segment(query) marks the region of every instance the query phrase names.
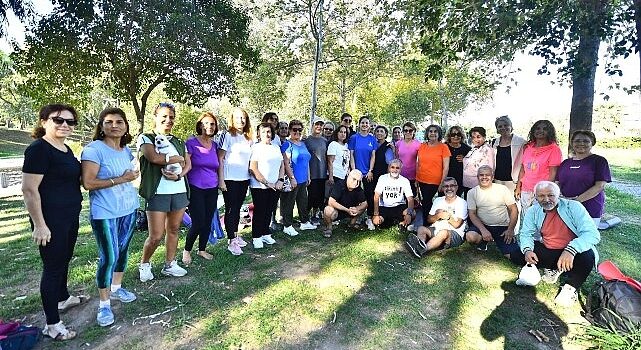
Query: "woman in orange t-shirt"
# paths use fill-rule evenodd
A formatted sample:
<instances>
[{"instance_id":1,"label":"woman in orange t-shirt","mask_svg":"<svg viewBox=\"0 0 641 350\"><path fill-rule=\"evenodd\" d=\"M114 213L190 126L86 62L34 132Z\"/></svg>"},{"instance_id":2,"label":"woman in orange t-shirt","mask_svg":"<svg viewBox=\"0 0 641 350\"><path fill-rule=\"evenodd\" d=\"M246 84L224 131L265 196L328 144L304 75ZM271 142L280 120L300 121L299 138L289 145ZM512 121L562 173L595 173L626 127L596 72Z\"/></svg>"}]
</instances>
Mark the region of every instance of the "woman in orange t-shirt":
<instances>
[{"instance_id":1,"label":"woman in orange t-shirt","mask_svg":"<svg viewBox=\"0 0 641 350\"><path fill-rule=\"evenodd\" d=\"M442 143L443 132L440 126L432 124L428 126L425 132L425 141L419 148L417 156L417 166L416 177L421 195L421 202L423 213L423 225L427 226L427 218L432 205L432 200L438 191L440 185L448 173L449 169L449 159L451 155L450 151L446 144Z\"/></svg>"}]
</instances>

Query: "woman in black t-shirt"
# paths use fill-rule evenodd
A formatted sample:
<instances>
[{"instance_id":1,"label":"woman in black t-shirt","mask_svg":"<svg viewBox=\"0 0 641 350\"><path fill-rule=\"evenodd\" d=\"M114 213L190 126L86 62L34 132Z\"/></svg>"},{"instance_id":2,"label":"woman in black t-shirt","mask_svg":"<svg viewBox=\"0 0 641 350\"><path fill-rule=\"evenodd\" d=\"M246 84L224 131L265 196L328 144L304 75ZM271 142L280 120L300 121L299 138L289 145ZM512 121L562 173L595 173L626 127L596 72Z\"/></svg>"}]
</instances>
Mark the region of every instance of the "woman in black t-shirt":
<instances>
[{"instance_id":1,"label":"woman in black t-shirt","mask_svg":"<svg viewBox=\"0 0 641 350\"><path fill-rule=\"evenodd\" d=\"M43 266L40 288L40 292L47 323L42 334L58 340L68 340L76 337L76 332L67 329L60 319L58 312L81 303L80 297L70 295L67 288L67 280L70 261L72 257L78 233L82 196L80 190L81 165L71 150L64 142L77 124L77 113L72 106L60 104L45 105L40 111L38 125L32 135L36 140L26 149L23 167L22 189L26 207L29 213L33 240L38 245Z\"/></svg>"},{"instance_id":2,"label":"woman in black t-shirt","mask_svg":"<svg viewBox=\"0 0 641 350\"><path fill-rule=\"evenodd\" d=\"M457 180L458 186L457 195L462 197L464 189L462 185L463 177L463 158L471 149L471 147L465 143L466 137L465 133L459 125L450 127L446 136L446 142L452 156L449 159L449 170L447 176L452 177Z\"/></svg>"}]
</instances>

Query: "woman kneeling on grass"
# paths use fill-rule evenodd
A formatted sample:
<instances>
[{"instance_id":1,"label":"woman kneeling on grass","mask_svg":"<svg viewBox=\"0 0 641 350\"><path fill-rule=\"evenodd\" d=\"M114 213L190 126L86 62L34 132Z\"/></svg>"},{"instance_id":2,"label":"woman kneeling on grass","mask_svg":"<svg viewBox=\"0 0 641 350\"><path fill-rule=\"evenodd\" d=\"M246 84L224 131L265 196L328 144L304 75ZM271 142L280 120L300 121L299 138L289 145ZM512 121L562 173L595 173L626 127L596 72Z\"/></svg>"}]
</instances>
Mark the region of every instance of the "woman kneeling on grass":
<instances>
[{"instance_id":1,"label":"woman kneeling on grass","mask_svg":"<svg viewBox=\"0 0 641 350\"><path fill-rule=\"evenodd\" d=\"M78 296L71 296L67 288L67 282L69 266L78 234L82 196L80 190L80 180L81 168L71 149L64 143L65 139L72 134L74 128L77 124L77 114L74 108L68 105L52 104L40 108L38 124L32 135L36 140L26 148L23 167L22 189L25 203L29 215L33 240L38 246L43 266L40 288L42 302L47 324L43 330L43 334L56 340L69 340L76 337L76 332L68 329L60 320L59 311L80 304L81 300Z\"/></svg>"},{"instance_id":2,"label":"woman kneeling on grass","mask_svg":"<svg viewBox=\"0 0 641 350\"><path fill-rule=\"evenodd\" d=\"M138 177L139 171L132 168L133 155L127 145L132 139L129 130L129 125L124 112L118 108L110 108L102 111L95 129L93 141L84 148L81 158L83 186L89 191L90 205L90 220L98 247L99 259L96 279L100 298L97 316L98 325L105 327L114 323L114 315L111 309L110 298L126 303L136 300L136 295L122 288L123 273L127 265L129 244L131 240L136 218L136 210L139 206L137 194L132 182Z\"/></svg>"},{"instance_id":3,"label":"woman kneeling on grass","mask_svg":"<svg viewBox=\"0 0 641 350\"><path fill-rule=\"evenodd\" d=\"M259 125L257 132L259 136L260 142L253 145L251 155L249 168L252 175L250 179L250 188L254 204L254 212L252 222L252 226L253 248L258 249L263 248L263 243L270 245L275 243L269 230L272 211L276 204L283 184L284 168L283 157L278 146L272 144L272 138L274 134L274 129L271 123L263 123Z\"/></svg>"}]
</instances>

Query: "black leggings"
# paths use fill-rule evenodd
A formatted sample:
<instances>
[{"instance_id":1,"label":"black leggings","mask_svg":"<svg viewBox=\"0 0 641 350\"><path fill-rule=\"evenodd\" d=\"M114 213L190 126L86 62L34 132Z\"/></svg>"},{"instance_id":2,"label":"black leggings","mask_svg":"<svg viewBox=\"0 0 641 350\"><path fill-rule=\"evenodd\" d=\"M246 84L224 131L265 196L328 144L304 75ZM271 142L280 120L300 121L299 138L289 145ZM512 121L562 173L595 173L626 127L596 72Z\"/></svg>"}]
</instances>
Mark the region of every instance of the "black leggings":
<instances>
[{"instance_id":1,"label":"black leggings","mask_svg":"<svg viewBox=\"0 0 641 350\"><path fill-rule=\"evenodd\" d=\"M565 273L567 277L567 283L578 290L583 285L595 264L595 258L594 253L591 249L575 255L573 263L573 268ZM557 262L564 250L562 249L550 249L545 247L543 243L535 241L534 252L537 256L539 261L536 267L557 270ZM510 259L513 263L519 266L524 266L526 263L523 253L519 252L511 254Z\"/></svg>"},{"instance_id":2,"label":"black leggings","mask_svg":"<svg viewBox=\"0 0 641 350\"><path fill-rule=\"evenodd\" d=\"M423 221L423 225L427 227L428 225L429 227L427 218L432 206L433 201L433 197L435 196L438 191L438 185L422 183L423 182L418 182L421 195L422 215Z\"/></svg>"},{"instance_id":3,"label":"black leggings","mask_svg":"<svg viewBox=\"0 0 641 350\"><path fill-rule=\"evenodd\" d=\"M43 268L40 285L40 293L47 324L55 324L60 321L58 307L58 302L67 300L70 296L67 287L69 264L71 260L78 235L79 223L80 207L60 212L52 212L44 208L42 209L45 221L51 233L51 239L46 246L39 246L39 251L43 264Z\"/></svg>"},{"instance_id":4,"label":"black leggings","mask_svg":"<svg viewBox=\"0 0 641 350\"><path fill-rule=\"evenodd\" d=\"M373 178L372 181L368 181L366 177L367 176L363 176L362 183L363 183L363 187L367 202L367 214L368 218L373 216L374 208L374 194L376 183L377 178Z\"/></svg>"},{"instance_id":5,"label":"black leggings","mask_svg":"<svg viewBox=\"0 0 641 350\"><path fill-rule=\"evenodd\" d=\"M324 208L325 196L325 184L328 179L312 179L308 188L308 210L318 209L320 210Z\"/></svg>"},{"instance_id":6,"label":"black leggings","mask_svg":"<svg viewBox=\"0 0 641 350\"><path fill-rule=\"evenodd\" d=\"M224 218L225 228L228 238L231 239L235 238L237 232L240 219L240 209L244 201L250 180L238 181L227 180L225 183L228 191L223 191L223 195L225 204L225 214Z\"/></svg>"},{"instance_id":7,"label":"black leggings","mask_svg":"<svg viewBox=\"0 0 641 350\"><path fill-rule=\"evenodd\" d=\"M216 209L217 211L218 187L206 189L203 189L190 185L190 193L189 214L192 220L192 225L189 230L187 235L184 249L187 251L192 251L196 238L199 237L198 248L199 251L204 251L207 245L213 216Z\"/></svg>"},{"instance_id":8,"label":"black leggings","mask_svg":"<svg viewBox=\"0 0 641 350\"><path fill-rule=\"evenodd\" d=\"M259 238L270 233L269 228L272 210L279 197L280 192L272 189L250 188L254 205L252 223L252 238Z\"/></svg>"}]
</instances>

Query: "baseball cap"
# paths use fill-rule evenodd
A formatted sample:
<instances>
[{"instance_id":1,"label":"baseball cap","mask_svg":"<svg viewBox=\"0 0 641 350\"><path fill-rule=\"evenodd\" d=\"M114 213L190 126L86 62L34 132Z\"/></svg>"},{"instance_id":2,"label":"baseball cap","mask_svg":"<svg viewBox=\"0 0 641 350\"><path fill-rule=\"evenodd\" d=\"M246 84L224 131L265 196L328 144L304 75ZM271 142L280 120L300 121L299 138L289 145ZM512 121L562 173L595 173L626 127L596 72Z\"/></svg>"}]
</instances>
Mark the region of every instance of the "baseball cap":
<instances>
[{"instance_id":1,"label":"baseball cap","mask_svg":"<svg viewBox=\"0 0 641 350\"><path fill-rule=\"evenodd\" d=\"M320 122L324 124L325 122L322 118L318 116L314 116L313 120L312 121L312 125L314 125Z\"/></svg>"}]
</instances>

